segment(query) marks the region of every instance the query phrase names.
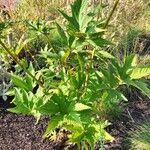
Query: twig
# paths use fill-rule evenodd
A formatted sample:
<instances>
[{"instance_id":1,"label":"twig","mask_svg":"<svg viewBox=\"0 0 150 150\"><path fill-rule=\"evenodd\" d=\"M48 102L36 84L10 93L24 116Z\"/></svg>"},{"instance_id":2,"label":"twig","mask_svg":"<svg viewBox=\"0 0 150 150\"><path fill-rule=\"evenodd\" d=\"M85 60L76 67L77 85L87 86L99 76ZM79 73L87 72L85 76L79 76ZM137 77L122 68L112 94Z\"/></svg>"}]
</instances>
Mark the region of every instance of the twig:
<instances>
[{"instance_id":1,"label":"twig","mask_svg":"<svg viewBox=\"0 0 150 150\"><path fill-rule=\"evenodd\" d=\"M30 76L43 88L44 87L42 83L40 83L42 82L38 80L38 78L37 80L35 76L30 73L31 72L26 69L25 68L20 62L20 61L17 56L16 56L6 47L4 43L0 40L0 45L6 50L4 51L8 51L7 52L18 65L23 69L24 69L25 72Z\"/></svg>"},{"instance_id":2,"label":"twig","mask_svg":"<svg viewBox=\"0 0 150 150\"><path fill-rule=\"evenodd\" d=\"M127 107L127 112L128 112L130 119L131 117L132 122L135 122L132 116L131 115L131 114L128 109Z\"/></svg>"},{"instance_id":3,"label":"twig","mask_svg":"<svg viewBox=\"0 0 150 150\"><path fill-rule=\"evenodd\" d=\"M116 0L115 4L114 4L113 8L110 13L107 20L106 21L105 26L104 24L104 29L108 26L111 18L119 2L119 0Z\"/></svg>"}]
</instances>

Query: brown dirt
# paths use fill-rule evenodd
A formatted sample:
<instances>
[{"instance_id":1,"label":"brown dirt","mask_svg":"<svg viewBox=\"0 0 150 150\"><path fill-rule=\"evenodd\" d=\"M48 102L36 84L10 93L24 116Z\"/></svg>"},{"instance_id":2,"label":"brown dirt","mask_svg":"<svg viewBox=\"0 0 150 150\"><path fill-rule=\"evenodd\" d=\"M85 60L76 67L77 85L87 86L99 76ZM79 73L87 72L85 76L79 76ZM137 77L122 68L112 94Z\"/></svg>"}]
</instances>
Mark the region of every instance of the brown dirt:
<instances>
[{"instance_id":1,"label":"brown dirt","mask_svg":"<svg viewBox=\"0 0 150 150\"><path fill-rule=\"evenodd\" d=\"M2 111L0 114L0 150L61 150L65 149L62 143L54 143L47 139L42 139L42 135L46 128L48 122L48 118L42 118L39 123L35 126L35 120L33 117L29 116L13 114L11 113ZM125 112L118 119L114 121L112 121L112 125L107 128L109 129L107 129L111 135L115 137L115 141L112 143L106 143L105 145L105 149L108 150L128 150L129 148L129 144L127 140L125 139L128 137L128 133L132 128L132 130L138 125L146 121L150 121L150 101L141 94L138 93L140 92L135 92L129 95L129 100L130 98L128 105L124 107ZM97 150L99 148L98 143L96 147ZM76 149L75 147L72 147L71 150Z\"/></svg>"}]
</instances>

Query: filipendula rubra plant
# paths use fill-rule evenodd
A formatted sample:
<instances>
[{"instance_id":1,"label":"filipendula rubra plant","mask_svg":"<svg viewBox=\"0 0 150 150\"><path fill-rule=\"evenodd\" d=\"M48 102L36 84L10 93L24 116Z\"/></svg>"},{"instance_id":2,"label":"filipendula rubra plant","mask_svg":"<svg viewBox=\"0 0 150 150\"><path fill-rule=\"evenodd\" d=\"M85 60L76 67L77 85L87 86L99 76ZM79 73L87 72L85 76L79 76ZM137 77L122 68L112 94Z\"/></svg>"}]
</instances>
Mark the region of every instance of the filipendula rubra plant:
<instances>
[{"instance_id":1,"label":"filipendula rubra plant","mask_svg":"<svg viewBox=\"0 0 150 150\"><path fill-rule=\"evenodd\" d=\"M68 142L77 144L79 148L89 149L88 148L94 149L94 145L99 141L106 140L114 141L114 138L104 130L110 124L106 119L101 112L101 109L113 109L113 105L119 105L119 102L123 100L127 100L120 90L120 86L126 85L130 86L131 85L139 89L149 97L150 97L150 91L147 85L143 81L143 77L150 75L150 66L139 67L137 61L138 56L132 55L125 58L122 62L117 59L111 54L101 49L112 43L103 38L105 31L105 24L106 20L95 20L95 16L100 9L96 8L89 10L88 4L88 0L76 0L71 7L72 17L63 12L64 11L59 10L67 21L65 28L62 28L61 24L56 23L56 29L59 36L61 48L57 52L52 48L48 48L48 46L41 50L40 56L44 58L47 63L45 67L40 70L35 72L31 64L30 63L29 70L36 79L42 79L43 85L38 87L36 91L34 90L37 83L32 76L27 76L21 77L16 75L12 75L12 81L14 85L13 93L15 97L13 101L17 107L8 110L15 113L32 114L39 120L42 115L46 115L51 116L45 134L44 132L44 137L50 137L54 130L59 127L63 128L70 131Z\"/></svg>"}]
</instances>

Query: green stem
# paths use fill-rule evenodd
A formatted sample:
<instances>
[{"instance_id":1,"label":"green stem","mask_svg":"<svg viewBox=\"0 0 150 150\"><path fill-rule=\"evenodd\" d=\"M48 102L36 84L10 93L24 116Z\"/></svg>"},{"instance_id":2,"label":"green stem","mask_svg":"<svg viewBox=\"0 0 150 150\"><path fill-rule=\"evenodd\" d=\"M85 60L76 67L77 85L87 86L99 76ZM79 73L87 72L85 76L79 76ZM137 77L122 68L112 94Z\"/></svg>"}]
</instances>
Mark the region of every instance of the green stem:
<instances>
[{"instance_id":1,"label":"green stem","mask_svg":"<svg viewBox=\"0 0 150 150\"><path fill-rule=\"evenodd\" d=\"M111 11L109 15L107 20L106 21L105 26L104 24L104 29L108 26L113 14L114 14L116 8L119 2L119 0L116 0L112 10Z\"/></svg>"},{"instance_id":2,"label":"green stem","mask_svg":"<svg viewBox=\"0 0 150 150\"><path fill-rule=\"evenodd\" d=\"M16 56L6 47L4 43L0 40L0 43L1 45L5 50L12 58L23 70L24 68L24 70L26 73L27 74L33 78L42 88L44 87L42 83L37 79L36 78L35 76L30 73L31 72L27 70L20 62L20 61L17 56Z\"/></svg>"}]
</instances>

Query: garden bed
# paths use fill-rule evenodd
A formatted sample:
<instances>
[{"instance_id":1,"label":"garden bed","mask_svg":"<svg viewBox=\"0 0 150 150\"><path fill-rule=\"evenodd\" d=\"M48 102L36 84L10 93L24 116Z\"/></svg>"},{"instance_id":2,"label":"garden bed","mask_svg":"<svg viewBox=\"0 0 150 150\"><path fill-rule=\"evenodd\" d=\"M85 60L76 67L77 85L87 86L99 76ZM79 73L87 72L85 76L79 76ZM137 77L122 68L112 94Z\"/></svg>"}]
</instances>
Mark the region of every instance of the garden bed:
<instances>
[{"instance_id":1,"label":"garden bed","mask_svg":"<svg viewBox=\"0 0 150 150\"><path fill-rule=\"evenodd\" d=\"M85 150L126 150L130 149L145 150L150 150L150 114L150 60L149 54L150 44L149 32L136 28L137 24L124 26L130 26L126 29L123 29L124 21L119 19L120 11L129 12L122 9L122 5L119 0L115 0L109 7L111 9L110 13L106 4L100 3L97 7L95 4L89 5L91 1L83 0L76 0L70 4L70 11L67 5L61 9L55 4L57 14L46 13L49 6L45 0L38 4L36 0L32 0L21 2L14 11L9 11L8 4L0 4L2 8L0 16L1 21L0 26L0 126L1 130L0 135L0 150ZM148 12L147 8L149 4L140 3L137 8L141 7L142 11L145 9L143 16L147 19L144 14ZM34 11L33 16L28 18L28 11L26 6L34 5L29 12L29 16L32 16L32 11ZM138 16L130 14L129 20L142 15L138 12ZM120 32L120 23L124 33ZM113 17L117 9L118 11L117 16ZM121 15L124 19L129 15ZM57 20L53 19L58 15ZM125 22L131 22L127 19Z\"/></svg>"},{"instance_id":2,"label":"garden bed","mask_svg":"<svg viewBox=\"0 0 150 150\"><path fill-rule=\"evenodd\" d=\"M51 141L48 139L43 139L42 136L46 128L48 122L48 118L42 118L36 126L34 117L23 115L19 115L7 112L8 111L1 111L0 116L0 130L1 128L0 137L0 149L5 150L59 150L67 148L63 145L62 141L55 143ZM140 95L137 93L133 93L135 94L130 95L130 99L128 105L123 109L125 109L125 113L124 113L108 127L108 130L111 135L115 137L115 141L113 143L109 143L105 144L105 146L106 150L125 150L129 149L129 144L127 138L128 132L135 129L137 124L138 125L144 123L142 122L150 121L150 101L145 97L140 94ZM70 149L76 149L75 147L71 147ZM96 147L97 147L98 150L98 144Z\"/></svg>"}]
</instances>

